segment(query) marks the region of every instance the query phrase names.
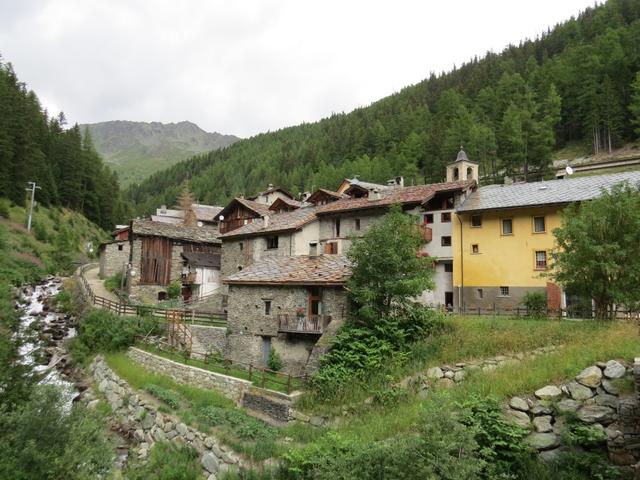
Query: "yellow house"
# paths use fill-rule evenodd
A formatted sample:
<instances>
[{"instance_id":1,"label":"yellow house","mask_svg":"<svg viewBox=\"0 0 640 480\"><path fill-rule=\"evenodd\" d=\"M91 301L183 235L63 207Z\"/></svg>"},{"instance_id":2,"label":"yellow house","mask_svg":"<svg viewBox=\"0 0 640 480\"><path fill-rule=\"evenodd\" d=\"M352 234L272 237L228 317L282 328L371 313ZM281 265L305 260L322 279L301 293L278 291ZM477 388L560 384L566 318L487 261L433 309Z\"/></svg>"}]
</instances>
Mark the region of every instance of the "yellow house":
<instances>
[{"instance_id":1,"label":"yellow house","mask_svg":"<svg viewBox=\"0 0 640 480\"><path fill-rule=\"evenodd\" d=\"M640 183L640 172L626 172L615 174L506 185L492 185L481 187L471 194L457 210L453 226L454 276L454 309L459 310L508 310L520 307L526 292L539 291L547 294L547 302L550 309L565 308L567 300L565 293L546 276L555 242L553 230L561 225L561 212L568 204L592 199L600 195L601 191L621 182Z\"/></svg>"}]
</instances>

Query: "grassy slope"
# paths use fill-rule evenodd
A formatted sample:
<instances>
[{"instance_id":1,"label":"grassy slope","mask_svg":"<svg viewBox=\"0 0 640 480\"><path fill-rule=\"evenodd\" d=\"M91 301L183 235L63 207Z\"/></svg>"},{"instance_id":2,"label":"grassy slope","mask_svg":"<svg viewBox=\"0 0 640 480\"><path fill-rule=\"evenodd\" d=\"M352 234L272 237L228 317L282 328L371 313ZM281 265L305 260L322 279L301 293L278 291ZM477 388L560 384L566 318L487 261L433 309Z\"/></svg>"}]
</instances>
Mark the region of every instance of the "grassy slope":
<instances>
[{"instance_id":1,"label":"grassy slope","mask_svg":"<svg viewBox=\"0 0 640 480\"><path fill-rule=\"evenodd\" d=\"M99 243L107 238L106 233L79 213L64 209L39 206L34 209L32 232L28 233L25 226L28 212L24 207L9 207L6 201L0 199L4 212L0 212L0 284L18 284L36 280L47 273L62 272L69 260L88 260L95 257ZM86 252L86 245L89 241L93 246L93 254ZM61 249L65 255L60 255ZM8 214L8 218L3 214Z\"/></svg>"}]
</instances>

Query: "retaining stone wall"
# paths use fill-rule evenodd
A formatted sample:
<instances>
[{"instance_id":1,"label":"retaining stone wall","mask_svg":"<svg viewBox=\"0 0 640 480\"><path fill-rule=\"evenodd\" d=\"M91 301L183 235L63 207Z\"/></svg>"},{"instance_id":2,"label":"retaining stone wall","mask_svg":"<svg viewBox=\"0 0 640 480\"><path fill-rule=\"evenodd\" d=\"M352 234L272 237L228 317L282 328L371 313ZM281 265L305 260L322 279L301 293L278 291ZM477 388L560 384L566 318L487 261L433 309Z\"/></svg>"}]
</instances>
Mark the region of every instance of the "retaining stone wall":
<instances>
[{"instance_id":1,"label":"retaining stone wall","mask_svg":"<svg viewBox=\"0 0 640 480\"><path fill-rule=\"evenodd\" d=\"M179 363L144 351L132 346L127 353L130 358L148 370L152 372L169 376L176 382L195 386L206 389L211 389L216 391L239 404L241 402L244 391L251 385L251 382Z\"/></svg>"},{"instance_id":2,"label":"retaining stone wall","mask_svg":"<svg viewBox=\"0 0 640 480\"><path fill-rule=\"evenodd\" d=\"M101 356L97 356L89 367L89 371L98 386L98 390L105 396L114 413L114 417L119 417L123 430L131 433L134 440L138 446L138 458L146 458L151 448L156 441L169 441L177 443L190 445L198 452L205 475L209 480L216 480L216 474L244 466L242 460L233 452L216 439L184 424L169 415L159 412L155 406L140 398L129 385L112 371ZM99 400L87 396L88 408L95 408Z\"/></svg>"},{"instance_id":3,"label":"retaining stone wall","mask_svg":"<svg viewBox=\"0 0 640 480\"><path fill-rule=\"evenodd\" d=\"M220 354L225 355L227 343L227 329L223 327L217 327L203 326L190 324L188 327L191 332L193 337L208 351L212 351Z\"/></svg>"}]
</instances>

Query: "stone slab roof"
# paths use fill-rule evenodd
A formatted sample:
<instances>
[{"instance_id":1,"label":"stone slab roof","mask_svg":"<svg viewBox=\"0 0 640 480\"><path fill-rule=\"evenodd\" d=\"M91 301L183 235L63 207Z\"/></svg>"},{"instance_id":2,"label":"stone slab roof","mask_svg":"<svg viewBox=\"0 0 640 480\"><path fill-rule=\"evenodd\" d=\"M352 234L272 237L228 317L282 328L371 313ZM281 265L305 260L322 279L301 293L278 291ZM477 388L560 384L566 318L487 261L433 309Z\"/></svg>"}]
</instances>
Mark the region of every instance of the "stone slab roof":
<instances>
[{"instance_id":1,"label":"stone slab roof","mask_svg":"<svg viewBox=\"0 0 640 480\"><path fill-rule=\"evenodd\" d=\"M188 265L198 267L207 267L220 268L221 264L221 254L213 254L201 252L184 252L180 254L187 262Z\"/></svg>"},{"instance_id":2,"label":"stone slab roof","mask_svg":"<svg viewBox=\"0 0 640 480\"><path fill-rule=\"evenodd\" d=\"M317 256L297 256L267 257L224 279L223 282L227 284L268 285L344 285L351 274L350 266L346 257L339 255L321 255Z\"/></svg>"},{"instance_id":3,"label":"stone slab roof","mask_svg":"<svg viewBox=\"0 0 640 480\"><path fill-rule=\"evenodd\" d=\"M186 241L196 243L219 244L218 231L210 227L188 227L181 225L175 225L170 223L156 222L150 220L136 219L132 221L132 233L139 236L154 236Z\"/></svg>"},{"instance_id":4,"label":"stone slab roof","mask_svg":"<svg viewBox=\"0 0 640 480\"><path fill-rule=\"evenodd\" d=\"M472 187L475 183L474 179L469 181L449 182L400 188L391 188L384 190L379 193L379 198L346 198L318 207L317 214L320 215L356 210L363 210L373 208L387 207L396 203L403 204L420 204L426 202L439 192L461 190Z\"/></svg>"},{"instance_id":5,"label":"stone slab roof","mask_svg":"<svg viewBox=\"0 0 640 480\"><path fill-rule=\"evenodd\" d=\"M471 194L457 210L462 213L467 212L508 209L532 206L559 205L588 200L598 197L603 189L609 189L616 184L626 181L633 184L640 184L640 172L624 172L614 174L580 177L529 183L523 183L508 185L490 185L481 187Z\"/></svg>"},{"instance_id":6,"label":"stone slab roof","mask_svg":"<svg viewBox=\"0 0 640 480\"><path fill-rule=\"evenodd\" d=\"M300 208L289 212L278 213L270 212L268 224L265 228L265 223L264 218L256 219L253 222L220 236L220 238L225 239L234 237L253 236L292 230L296 230L315 219L317 207L312 206Z\"/></svg>"},{"instance_id":7,"label":"stone slab roof","mask_svg":"<svg viewBox=\"0 0 640 480\"><path fill-rule=\"evenodd\" d=\"M240 204L260 216L271 213L269 209L269 205L262 204L254 201L239 197L236 197L219 212L219 216L221 214L225 216L225 218L228 217L229 212L233 209L236 204Z\"/></svg>"}]
</instances>

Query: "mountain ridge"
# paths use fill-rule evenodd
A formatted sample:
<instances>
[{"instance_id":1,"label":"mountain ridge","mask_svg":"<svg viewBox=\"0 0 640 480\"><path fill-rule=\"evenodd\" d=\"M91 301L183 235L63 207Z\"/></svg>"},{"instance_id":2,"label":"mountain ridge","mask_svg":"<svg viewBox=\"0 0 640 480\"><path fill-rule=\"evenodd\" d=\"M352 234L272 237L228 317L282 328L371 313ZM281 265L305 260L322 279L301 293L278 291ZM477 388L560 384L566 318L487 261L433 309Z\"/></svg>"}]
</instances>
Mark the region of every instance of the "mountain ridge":
<instances>
[{"instance_id":1,"label":"mountain ridge","mask_svg":"<svg viewBox=\"0 0 640 480\"><path fill-rule=\"evenodd\" d=\"M80 129L88 129L96 149L104 159L118 174L122 185L128 185L138 183L155 172L169 167L178 162L196 155L224 148L238 141L240 137L214 132L208 132L189 120L166 123L154 121L148 122L125 120L112 120L110 121L81 124Z\"/></svg>"}]
</instances>

